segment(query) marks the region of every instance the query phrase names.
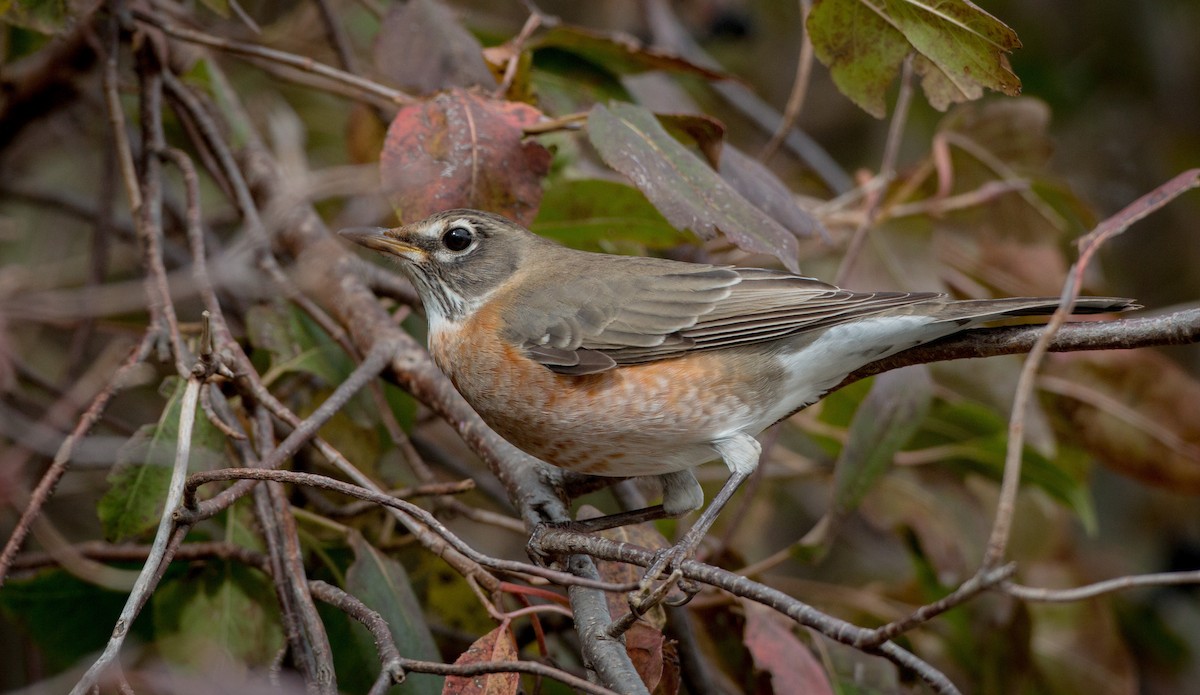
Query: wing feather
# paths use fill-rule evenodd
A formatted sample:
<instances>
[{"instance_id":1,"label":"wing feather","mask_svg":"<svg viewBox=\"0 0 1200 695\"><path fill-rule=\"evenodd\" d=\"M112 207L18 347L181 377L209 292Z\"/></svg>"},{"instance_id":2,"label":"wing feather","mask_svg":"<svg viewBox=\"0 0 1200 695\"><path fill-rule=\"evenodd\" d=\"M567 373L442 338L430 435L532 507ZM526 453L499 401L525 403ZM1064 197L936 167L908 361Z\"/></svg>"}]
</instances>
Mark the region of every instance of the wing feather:
<instances>
[{"instance_id":1,"label":"wing feather","mask_svg":"<svg viewBox=\"0 0 1200 695\"><path fill-rule=\"evenodd\" d=\"M630 364L674 358L693 351L759 343L822 328L853 319L938 298L936 293L853 293L813 279L765 269L707 266L641 258L636 265L622 268L630 272L613 272L607 281L565 282L560 293L513 302L523 308L508 321L512 339L524 346L529 356L554 371L566 374L591 374Z\"/></svg>"}]
</instances>

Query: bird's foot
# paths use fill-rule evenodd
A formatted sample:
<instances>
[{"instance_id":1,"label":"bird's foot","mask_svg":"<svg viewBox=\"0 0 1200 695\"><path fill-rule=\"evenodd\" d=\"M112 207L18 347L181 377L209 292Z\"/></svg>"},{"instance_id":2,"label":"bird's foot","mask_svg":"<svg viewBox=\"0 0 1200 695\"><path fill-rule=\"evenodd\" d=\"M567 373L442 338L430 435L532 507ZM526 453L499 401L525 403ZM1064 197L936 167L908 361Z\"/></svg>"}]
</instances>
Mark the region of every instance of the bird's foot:
<instances>
[{"instance_id":1,"label":"bird's foot","mask_svg":"<svg viewBox=\"0 0 1200 695\"><path fill-rule=\"evenodd\" d=\"M631 611L640 615L661 603L671 606L682 606L691 600L701 589L696 583L683 577L682 564L694 554L695 548L681 542L657 553L654 561L647 570L640 581L638 590L628 596ZM678 588L679 594L671 595L672 590Z\"/></svg>"}]
</instances>

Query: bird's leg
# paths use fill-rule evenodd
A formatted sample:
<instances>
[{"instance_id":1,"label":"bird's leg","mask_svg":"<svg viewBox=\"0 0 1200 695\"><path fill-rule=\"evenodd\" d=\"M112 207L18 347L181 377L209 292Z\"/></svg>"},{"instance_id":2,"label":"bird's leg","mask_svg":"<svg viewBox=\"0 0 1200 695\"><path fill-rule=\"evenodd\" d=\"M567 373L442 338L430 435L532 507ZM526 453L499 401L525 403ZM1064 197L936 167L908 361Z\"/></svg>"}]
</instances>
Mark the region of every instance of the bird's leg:
<instances>
[{"instance_id":1,"label":"bird's leg","mask_svg":"<svg viewBox=\"0 0 1200 695\"><path fill-rule=\"evenodd\" d=\"M721 511L744 481L751 476L758 464L761 453L761 446L755 438L745 433L738 433L730 437L715 442L714 447L730 469L731 475L706 509L680 541L657 557L642 578L640 589L630 602L640 604L651 595L651 586L667 568L673 568L693 554L708 532ZM636 605L637 610L646 610L645 605Z\"/></svg>"},{"instance_id":2,"label":"bird's leg","mask_svg":"<svg viewBox=\"0 0 1200 695\"><path fill-rule=\"evenodd\" d=\"M663 490L663 504L586 519L577 520L563 524L562 528L578 532L594 532L666 518L680 517L703 506L703 490L690 469L657 475Z\"/></svg>"}]
</instances>

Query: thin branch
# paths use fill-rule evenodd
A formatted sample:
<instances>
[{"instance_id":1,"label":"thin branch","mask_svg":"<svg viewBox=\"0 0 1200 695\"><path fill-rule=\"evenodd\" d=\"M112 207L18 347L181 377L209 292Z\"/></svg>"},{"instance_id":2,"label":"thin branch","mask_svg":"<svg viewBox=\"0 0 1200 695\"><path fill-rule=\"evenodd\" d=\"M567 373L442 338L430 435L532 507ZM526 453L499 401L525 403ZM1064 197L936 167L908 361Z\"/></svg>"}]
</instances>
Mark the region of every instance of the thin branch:
<instances>
[{"instance_id":1,"label":"thin branch","mask_svg":"<svg viewBox=\"0 0 1200 695\"><path fill-rule=\"evenodd\" d=\"M691 560L687 560L677 565L684 578L725 590L731 594L758 602L787 616L801 625L812 628L836 641L852 646L861 641L869 643L876 638L875 631L857 626L827 614L779 591L732 572ZM656 559L656 553L629 543L614 541L598 535L577 533L563 529L547 527L539 530L529 545L549 554L580 554L599 559L629 563L648 568ZM937 693L947 695L959 692L942 673L925 662L891 642L885 642L867 651L878 654L918 675Z\"/></svg>"},{"instance_id":2,"label":"thin branch","mask_svg":"<svg viewBox=\"0 0 1200 695\"><path fill-rule=\"evenodd\" d=\"M123 111L118 91L119 25L115 12L109 19L103 69L103 90L105 103L122 180L132 212L136 216L142 205L140 188L137 183L137 177Z\"/></svg>"},{"instance_id":3,"label":"thin branch","mask_svg":"<svg viewBox=\"0 0 1200 695\"><path fill-rule=\"evenodd\" d=\"M140 206L133 209L146 272L145 285L151 325L161 324L160 329L165 331L178 374L185 377L189 371L189 364L194 361L181 336L162 257L162 192L161 167L156 152L166 146L162 120L162 73L157 58L148 46L138 52L142 138L142 175L140 181Z\"/></svg>"},{"instance_id":4,"label":"thin branch","mask_svg":"<svg viewBox=\"0 0 1200 695\"><path fill-rule=\"evenodd\" d=\"M1003 592L1020 599L1033 602L1072 602L1090 599L1106 594L1140 587L1190 585L1200 584L1200 570L1191 570L1120 577L1069 589L1054 589L1030 587L1012 583L1004 583L999 587Z\"/></svg>"},{"instance_id":5,"label":"thin branch","mask_svg":"<svg viewBox=\"0 0 1200 695\"><path fill-rule=\"evenodd\" d=\"M807 19L811 10L812 0L799 0L801 44L795 78L782 118L774 133L758 155L761 162L766 163L776 152L796 123L803 108L809 86L814 58L813 46L807 27Z\"/></svg>"},{"instance_id":6,"label":"thin branch","mask_svg":"<svg viewBox=\"0 0 1200 695\"><path fill-rule=\"evenodd\" d=\"M895 178L896 162L914 90L912 84L914 55L910 52L904 60L899 92L889 129L879 173L875 178L881 185L871 187L867 195L865 215L851 238L835 277L834 284L843 284L848 277L864 246L868 232L877 220L880 208L890 182Z\"/></svg>"},{"instance_id":7,"label":"thin branch","mask_svg":"<svg viewBox=\"0 0 1200 695\"><path fill-rule=\"evenodd\" d=\"M139 21L154 27L174 38L224 51L236 55L261 59L324 77L336 83L352 87L367 95L381 98L393 103L402 105L413 102L412 97L400 91L319 62L310 58L253 44L230 40L193 30L175 26L163 21L155 15L139 10L133 10L134 17Z\"/></svg>"},{"instance_id":8,"label":"thin branch","mask_svg":"<svg viewBox=\"0 0 1200 695\"><path fill-rule=\"evenodd\" d=\"M267 556L292 661L302 676L309 690L326 695L334 695L338 691L333 663L332 649L328 635L318 614L310 592L295 518L282 486L277 483L269 482L254 489L254 504L255 514L268 550ZM269 455L274 443L274 434L268 412L260 407L256 410L254 439L260 458Z\"/></svg>"},{"instance_id":9,"label":"thin branch","mask_svg":"<svg viewBox=\"0 0 1200 695\"><path fill-rule=\"evenodd\" d=\"M555 679L580 692L592 693L596 695L617 695L615 691L594 684L548 665L530 661L502 661L450 664L417 660L400 657L395 649L387 623L381 616L354 597L324 582L311 582L313 593L322 600L338 608L363 624L374 636L386 674L390 676L395 672L402 675L404 671L470 678L474 676L496 673L525 673ZM396 669L389 674L388 668Z\"/></svg>"},{"instance_id":10,"label":"thin branch","mask_svg":"<svg viewBox=\"0 0 1200 695\"><path fill-rule=\"evenodd\" d=\"M1049 340L1048 347L1049 352L1070 352L1096 350L1126 349L1200 343L1200 308L1177 311L1160 317L1122 319L1109 321L1084 321L1067 323ZM849 375L835 389L876 374L910 365L952 360L1028 353L1045 330L1045 325L1038 324L970 329L868 364Z\"/></svg>"},{"instance_id":11,"label":"thin branch","mask_svg":"<svg viewBox=\"0 0 1200 695\"><path fill-rule=\"evenodd\" d=\"M534 10L529 15L517 36L508 42L507 46L511 54L506 66L501 82L494 91L497 98L501 98L505 96L512 85L521 61L521 55L525 44L533 33L542 25L544 15Z\"/></svg>"},{"instance_id":12,"label":"thin branch","mask_svg":"<svg viewBox=\"0 0 1200 695\"><path fill-rule=\"evenodd\" d=\"M116 661L123 643L137 615L157 583L157 577L166 562L168 547L174 528L171 510L177 507L182 499L186 480L193 428L202 380L193 377L188 380L182 399L175 460L164 506L150 554L120 615L109 641L100 657L85 673L71 691L72 695L86 695L98 682L100 678Z\"/></svg>"},{"instance_id":13,"label":"thin branch","mask_svg":"<svg viewBox=\"0 0 1200 695\"><path fill-rule=\"evenodd\" d=\"M668 0L647 0L644 4L647 21L656 45L679 54L697 64L710 67L717 66L716 61L688 35L687 30L675 15ZM795 129L790 129L783 144L804 163L834 194L841 194L854 188L853 180L836 161L811 137ZM777 111L745 85L736 81L726 80L709 85L715 92L742 113L764 133L772 133L778 130L781 117Z\"/></svg>"},{"instance_id":14,"label":"thin branch","mask_svg":"<svg viewBox=\"0 0 1200 695\"><path fill-rule=\"evenodd\" d=\"M381 343L367 357L310 416L299 422L288 436L267 456L262 459L260 466L270 469L278 468L283 461L295 455L303 445L315 437L317 430L342 408L368 381L376 377L387 364L390 356L389 346ZM248 478L245 482L234 485L211 499L197 504L193 498L194 489L189 487L190 491L184 505L187 509L192 510L196 520L210 517L226 508L253 488L255 478Z\"/></svg>"},{"instance_id":15,"label":"thin branch","mask_svg":"<svg viewBox=\"0 0 1200 695\"><path fill-rule=\"evenodd\" d=\"M1200 185L1200 169L1194 169L1181 174L1137 200L1104 222L1080 240L1080 256L1069 272L1063 288L1061 302L1027 357L1019 377L1009 424L1005 465L997 508L982 564L983 568L993 568L1003 562L1014 518L1024 447L1024 420L1039 366L1056 332L1062 327L1073 308L1083 283L1083 276L1088 264L1103 243L1126 230L1132 224L1162 207L1182 193Z\"/></svg>"},{"instance_id":16,"label":"thin branch","mask_svg":"<svg viewBox=\"0 0 1200 695\"><path fill-rule=\"evenodd\" d=\"M196 490L203 485L224 480L271 481L299 484L332 491L403 512L409 525L419 522L435 532L457 551L482 566L498 571L516 575L537 577L565 585L577 585L608 591L627 591L636 587L636 583L617 583L583 580L569 574L524 563L493 558L475 550L451 532L429 512L409 502L353 484L314 474L264 468L234 468L195 473L188 481L183 506L175 515L180 520L192 523L206 517L205 503L196 503Z\"/></svg>"}]
</instances>

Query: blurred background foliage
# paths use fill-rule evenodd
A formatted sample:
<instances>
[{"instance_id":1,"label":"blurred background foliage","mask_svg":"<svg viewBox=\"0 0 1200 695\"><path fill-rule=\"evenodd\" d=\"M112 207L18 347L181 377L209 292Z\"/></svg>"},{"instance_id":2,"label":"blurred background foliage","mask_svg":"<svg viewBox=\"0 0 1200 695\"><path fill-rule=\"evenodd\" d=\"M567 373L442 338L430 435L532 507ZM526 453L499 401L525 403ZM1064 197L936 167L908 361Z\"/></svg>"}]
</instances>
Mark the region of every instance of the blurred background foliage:
<instances>
[{"instance_id":1,"label":"blurred background foliage","mask_svg":"<svg viewBox=\"0 0 1200 695\"><path fill-rule=\"evenodd\" d=\"M1010 58L1024 97L995 95L941 114L916 94L901 145L897 201L929 199L934 190L932 143L947 133L967 133L1029 180L1051 214L1013 195L937 216L926 210L882 222L842 283L855 288L948 289L959 294L1057 294L1076 236L1200 158L1200 3L1188 0L1099 3L1070 0L987 0L983 8L1015 30L1023 45ZM921 411L885 471L854 468L845 452L864 445L871 381L841 390L778 432L763 483L731 510L713 560L731 568L759 565L759 579L847 620L874 626L943 595L970 575L982 554L1003 460L1008 405L1019 359L932 366ZM1023 493L1011 553L1026 585L1064 587L1122 575L1200 567L1197 386L1200 352L1192 348L1132 355L1054 356L1030 427ZM78 102L11 137L0 134L0 358L5 447L25 446L53 396L111 371L121 354L111 346L144 323L137 253L127 244L102 259L66 203L111 205L116 226L128 226L95 80L78 80ZM1200 604L1195 586L1140 589L1074 604L1028 604L997 596L983 596L901 640L971 693L1177 693L1200 680ZM156 518L151 467L157 440L172 442L170 409L179 392L163 368L139 371L47 508L47 516L70 541L142 538ZM233 562L175 566L136 629L146 663L262 665L281 644L269 582ZM554 152L534 230L579 247L755 263L778 261L674 230L642 194L603 167L585 136L559 132L538 138ZM545 38L509 98L525 96L554 117L609 100L634 100L659 113L697 109L722 123L725 143L753 156L770 137L696 73L643 73L574 35ZM402 538L376 513L345 522L388 555L306 518L302 526L314 566L329 579L372 587L372 571L409 586L429 623L408 631L425 655L451 660L493 625L459 576ZM11 578L0 592L0 689L13 689L60 674L101 645L122 602L120 594L62 572L29 570ZM294 176L378 160L386 126L370 108L221 55L221 67ZM672 5L688 32L721 66L779 110L789 98L800 42L800 3L782 0L683 0ZM261 372L300 415L310 412L351 369L351 362L323 332L233 261L221 282L238 302L242 333ZM1187 195L1106 247L1090 291L1134 297L1154 311L1194 302L1200 291L1199 195ZM889 126L850 103L818 64L798 125L857 183L879 167ZM337 64L311 3L242 2L263 33L254 37L219 0L186 5L208 30ZM400 26L388 30L373 1L333 3L368 76L419 94L445 86L423 83ZM690 606L707 653L729 684L755 692L789 692L756 676L747 615L726 599L707 595ZM72 24L85 2L1 2L4 73L30 63ZM386 403L427 457L481 481L468 503L503 510L488 473L452 432L389 385ZM372 402L353 402L323 433L376 478L398 486L413 482L386 440ZM571 25L655 40L641 1L544 1L539 8ZM838 692L891 692L900 676L866 656L814 636L811 640ZM493 49L518 33L528 14L518 2L461 0L449 4L462 27ZM342 689L363 692L375 667L365 633L332 611L325 616L335 641ZM802 271L831 281L838 274L852 221L819 215L833 239L800 238ZM379 195L341 193L317 202L331 227L390 223L392 213ZM794 156L780 151L769 168L814 211L837 193ZM3 534L52 445L42 442L29 462L0 469ZM460 519L454 530L487 552L521 557L524 538ZM222 248L237 222L217 185L205 179L205 212ZM956 151L954 194L974 191L997 175ZM255 545L252 521L235 513L196 532ZM251 639L213 640L229 625L203 626L205 616L255 627ZM845 506L831 535L806 534L833 502ZM574 664L570 638L554 631L550 654L562 664ZM168 142L184 142L186 126L167 116ZM523 655L536 655L527 624L515 633ZM199 59L186 74L194 86L212 79ZM710 492L726 473L711 465L700 472ZM185 296L179 313L194 320L199 304ZM295 492L295 504L321 510L310 494ZM603 492L587 501L611 509L615 502ZM63 196L59 201L35 201L39 191ZM919 388L902 381L892 396ZM420 336L419 317L404 324Z\"/></svg>"}]
</instances>

